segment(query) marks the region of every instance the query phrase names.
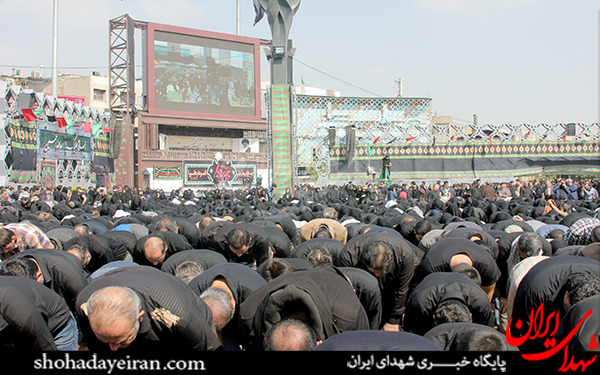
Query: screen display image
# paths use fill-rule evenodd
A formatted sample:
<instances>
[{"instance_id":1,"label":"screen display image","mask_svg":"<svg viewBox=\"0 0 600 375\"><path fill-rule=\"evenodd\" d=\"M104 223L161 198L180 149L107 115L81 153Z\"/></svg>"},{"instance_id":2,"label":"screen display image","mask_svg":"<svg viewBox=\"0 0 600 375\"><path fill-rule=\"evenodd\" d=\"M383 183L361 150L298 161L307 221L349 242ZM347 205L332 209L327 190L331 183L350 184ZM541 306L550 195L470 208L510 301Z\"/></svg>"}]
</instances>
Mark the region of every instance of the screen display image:
<instances>
[{"instance_id":1,"label":"screen display image","mask_svg":"<svg viewBox=\"0 0 600 375\"><path fill-rule=\"evenodd\" d=\"M161 30L155 30L151 44L153 61L153 74L149 75L154 102L153 109L161 111L199 113L227 116L242 116L255 117L259 108L257 90L258 83L256 54L257 48L256 43L228 40Z\"/></svg>"}]
</instances>

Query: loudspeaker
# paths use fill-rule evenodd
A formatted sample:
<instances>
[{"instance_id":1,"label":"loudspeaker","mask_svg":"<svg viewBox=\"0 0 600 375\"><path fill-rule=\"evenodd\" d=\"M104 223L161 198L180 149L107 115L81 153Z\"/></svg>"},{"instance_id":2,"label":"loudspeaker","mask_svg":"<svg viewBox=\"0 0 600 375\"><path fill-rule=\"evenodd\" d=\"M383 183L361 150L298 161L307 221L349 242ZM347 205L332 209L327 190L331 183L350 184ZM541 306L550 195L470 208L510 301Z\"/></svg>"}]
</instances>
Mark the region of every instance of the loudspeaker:
<instances>
[{"instance_id":1,"label":"loudspeaker","mask_svg":"<svg viewBox=\"0 0 600 375\"><path fill-rule=\"evenodd\" d=\"M335 146L336 136L336 131L335 127L329 127L329 134L328 132L329 144L330 148L334 147Z\"/></svg>"},{"instance_id":2,"label":"loudspeaker","mask_svg":"<svg viewBox=\"0 0 600 375\"><path fill-rule=\"evenodd\" d=\"M576 124L574 123L570 123L566 124L566 135L569 136L575 136L576 134Z\"/></svg>"},{"instance_id":3,"label":"loudspeaker","mask_svg":"<svg viewBox=\"0 0 600 375\"><path fill-rule=\"evenodd\" d=\"M354 125L348 125L350 126L346 126L346 159L348 160L352 160L354 156L355 150L355 139L356 129Z\"/></svg>"},{"instance_id":4,"label":"loudspeaker","mask_svg":"<svg viewBox=\"0 0 600 375\"><path fill-rule=\"evenodd\" d=\"M122 133L122 124L123 118L117 118L116 116L112 116L110 120L109 119L109 124L110 128L116 129L110 133L111 148L112 154L113 159L118 159L120 154L121 143Z\"/></svg>"},{"instance_id":5,"label":"loudspeaker","mask_svg":"<svg viewBox=\"0 0 600 375\"><path fill-rule=\"evenodd\" d=\"M18 100L17 103L18 109L30 108L34 108L33 107L35 103L35 97L33 91L32 93L26 92L20 92L18 96Z\"/></svg>"},{"instance_id":6,"label":"loudspeaker","mask_svg":"<svg viewBox=\"0 0 600 375\"><path fill-rule=\"evenodd\" d=\"M0 113L4 113L8 111L8 106L7 102L5 98L0 98Z\"/></svg>"}]
</instances>

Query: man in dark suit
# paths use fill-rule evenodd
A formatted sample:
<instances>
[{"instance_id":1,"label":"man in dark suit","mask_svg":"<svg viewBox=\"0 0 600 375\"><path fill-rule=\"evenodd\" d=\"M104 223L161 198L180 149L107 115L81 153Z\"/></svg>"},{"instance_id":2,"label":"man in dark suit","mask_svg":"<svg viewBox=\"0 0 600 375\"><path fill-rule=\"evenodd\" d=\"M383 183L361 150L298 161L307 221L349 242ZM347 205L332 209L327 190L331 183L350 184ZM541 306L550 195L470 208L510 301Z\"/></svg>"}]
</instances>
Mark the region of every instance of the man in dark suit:
<instances>
[{"instance_id":1,"label":"man in dark suit","mask_svg":"<svg viewBox=\"0 0 600 375\"><path fill-rule=\"evenodd\" d=\"M116 269L95 279L79 294L77 301L77 311L83 335L83 341L90 350L101 351L122 349L136 351L144 350L150 352L161 350L201 351L220 350L222 347L212 328L212 314L206 304L189 288L174 276L152 267L144 266L131 266Z\"/></svg>"}]
</instances>

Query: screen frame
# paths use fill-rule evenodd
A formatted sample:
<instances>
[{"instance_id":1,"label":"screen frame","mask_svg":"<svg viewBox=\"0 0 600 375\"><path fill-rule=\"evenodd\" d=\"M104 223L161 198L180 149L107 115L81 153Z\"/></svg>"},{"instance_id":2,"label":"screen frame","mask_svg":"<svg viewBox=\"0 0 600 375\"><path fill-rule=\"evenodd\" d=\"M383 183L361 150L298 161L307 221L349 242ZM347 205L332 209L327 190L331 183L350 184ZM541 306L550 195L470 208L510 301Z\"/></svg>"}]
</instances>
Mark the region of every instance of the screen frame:
<instances>
[{"instance_id":1,"label":"screen frame","mask_svg":"<svg viewBox=\"0 0 600 375\"><path fill-rule=\"evenodd\" d=\"M262 120L261 111L261 102L260 51L261 39L208 31L154 23L148 23L146 31L146 61L147 107L149 115L170 116L209 119L259 122ZM203 112L174 110L158 108L156 107L155 68L154 64L155 54L154 48L155 42L155 31L178 34L185 36L199 37L213 39L219 41L234 42L252 45L254 53L254 100L255 106L253 115L224 114L220 113Z\"/></svg>"}]
</instances>

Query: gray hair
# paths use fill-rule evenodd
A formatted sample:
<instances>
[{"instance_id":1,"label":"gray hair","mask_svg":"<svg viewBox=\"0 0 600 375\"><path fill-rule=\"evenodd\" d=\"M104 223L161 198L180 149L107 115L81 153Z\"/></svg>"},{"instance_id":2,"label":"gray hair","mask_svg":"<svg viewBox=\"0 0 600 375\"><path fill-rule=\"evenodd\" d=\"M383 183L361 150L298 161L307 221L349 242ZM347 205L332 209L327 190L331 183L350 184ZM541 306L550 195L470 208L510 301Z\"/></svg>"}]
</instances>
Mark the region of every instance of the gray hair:
<instances>
[{"instance_id":1,"label":"gray hair","mask_svg":"<svg viewBox=\"0 0 600 375\"><path fill-rule=\"evenodd\" d=\"M178 232L178 225L177 221L171 218L166 218L159 220L155 225L155 231L165 231Z\"/></svg>"},{"instance_id":2,"label":"gray hair","mask_svg":"<svg viewBox=\"0 0 600 375\"><path fill-rule=\"evenodd\" d=\"M193 279L197 276L204 272L202 265L195 261L184 261L175 268L174 275L183 281L187 284Z\"/></svg>"},{"instance_id":3,"label":"gray hair","mask_svg":"<svg viewBox=\"0 0 600 375\"><path fill-rule=\"evenodd\" d=\"M234 310L229 295L223 290L219 288L213 287L208 287L205 291L201 293L200 297L209 307L215 316L219 312L224 315L226 325L232 319L234 314ZM220 330L224 327L215 326L216 330Z\"/></svg>"},{"instance_id":4,"label":"gray hair","mask_svg":"<svg viewBox=\"0 0 600 375\"><path fill-rule=\"evenodd\" d=\"M524 231L522 227L518 225L514 224L510 224L512 225L509 225L503 230L508 233L513 233L522 232Z\"/></svg>"},{"instance_id":5,"label":"gray hair","mask_svg":"<svg viewBox=\"0 0 600 375\"><path fill-rule=\"evenodd\" d=\"M141 299L137 293L128 287L114 286L109 286L96 291L88 298L86 311L90 322L94 321L101 324L109 324L117 317L122 317L127 319L133 324L139 324L139 314L142 309L142 303Z\"/></svg>"}]
</instances>

